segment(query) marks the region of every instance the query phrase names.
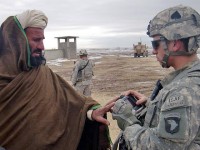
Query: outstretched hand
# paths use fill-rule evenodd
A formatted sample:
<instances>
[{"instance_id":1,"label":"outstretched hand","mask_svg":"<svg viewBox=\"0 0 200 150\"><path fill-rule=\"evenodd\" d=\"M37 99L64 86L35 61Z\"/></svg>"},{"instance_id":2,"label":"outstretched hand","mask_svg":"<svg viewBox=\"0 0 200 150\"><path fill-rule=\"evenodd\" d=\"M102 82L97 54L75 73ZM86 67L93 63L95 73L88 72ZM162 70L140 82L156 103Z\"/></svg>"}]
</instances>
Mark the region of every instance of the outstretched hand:
<instances>
[{"instance_id":1,"label":"outstretched hand","mask_svg":"<svg viewBox=\"0 0 200 150\"><path fill-rule=\"evenodd\" d=\"M92 115L92 119L98 122L102 123L106 125L110 125L109 121L103 117L106 113L110 111L113 106L114 106L115 102L111 102L110 100L110 102L105 105L105 106L95 110L93 110Z\"/></svg>"},{"instance_id":2,"label":"outstretched hand","mask_svg":"<svg viewBox=\"0 0 200 150\"><path fill-rule=\"evenodd\" d=\"M103 117L106 113L110 111L111 113L112 109L112 108L115 104L115 102L119 99L119 95L118 97L116 97L112 100L108 102L105 106L95 110L93 110L92 115L92 119L98 122L108 125L110 125L109 121ZM144 104L146 103L148 98L144 95L134 90L131 90L127 91L121 94L125 95L129 95L130 94L136 97L139 100L135 103L138 105L140 104Z\"/></svg>"}]
</instances>

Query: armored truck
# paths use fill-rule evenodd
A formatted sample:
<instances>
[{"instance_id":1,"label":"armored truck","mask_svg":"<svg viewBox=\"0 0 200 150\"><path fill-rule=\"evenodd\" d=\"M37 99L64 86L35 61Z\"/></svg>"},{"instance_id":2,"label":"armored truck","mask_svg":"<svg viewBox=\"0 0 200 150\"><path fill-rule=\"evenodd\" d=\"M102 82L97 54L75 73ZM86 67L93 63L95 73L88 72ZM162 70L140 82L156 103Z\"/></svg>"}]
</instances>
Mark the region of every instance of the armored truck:
<instances>
[{"instance_id":1,"label":"armored truck","mask_svg":"<svg viewBox=\"0 0 200 150\"><path fill-rule=\"evenodd\" d=\"M143 46L142 42L138 42L138 44L137 45L133 45L134 53L134 57L138 57L143 56L144 57L148 57L148 52L146 44L144 45Z\"/></svg>"}]
</instances>

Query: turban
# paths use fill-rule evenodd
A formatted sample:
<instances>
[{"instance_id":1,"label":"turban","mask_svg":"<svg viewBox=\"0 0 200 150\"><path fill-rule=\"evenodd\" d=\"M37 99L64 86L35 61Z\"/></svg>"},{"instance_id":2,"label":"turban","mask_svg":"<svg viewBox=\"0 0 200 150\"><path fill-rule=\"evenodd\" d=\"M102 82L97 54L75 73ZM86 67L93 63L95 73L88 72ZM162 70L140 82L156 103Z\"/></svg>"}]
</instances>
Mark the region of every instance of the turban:
<instances>
[{"instance_id":1,"label":"turban","mask_svg":"<svg viewBox=\"0 0 200 150\"><path fill-rule=\"evenodd\" d=\"M45 29L46 25L47 27L48 20L47 16L41 11L37 10L28 10L20 14L16 15L16 16L20 23L23 29L27 28L28 27L34 27L38 28Z\"/></svg>"}]
</instances>

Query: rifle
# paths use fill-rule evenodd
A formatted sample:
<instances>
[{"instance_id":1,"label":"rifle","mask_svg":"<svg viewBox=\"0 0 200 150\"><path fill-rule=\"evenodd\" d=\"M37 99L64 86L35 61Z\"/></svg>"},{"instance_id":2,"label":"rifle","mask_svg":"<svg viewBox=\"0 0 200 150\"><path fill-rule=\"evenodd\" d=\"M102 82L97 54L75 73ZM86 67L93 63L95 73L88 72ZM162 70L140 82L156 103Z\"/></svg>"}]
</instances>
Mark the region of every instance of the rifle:
<instances>
[{"instance_id":1,"label":"rifle","mask_svg":"<svg viewBox=\"0 0 200 150\"><path fill-rule=\"evenodd\" d=\"M151 96L150 95L150 99L151 101L155 99L155 98L158 94L159 92L163 87L161 83L160 84L161 80L158 80L154 89Z\"/></svg>"}]
</instances>

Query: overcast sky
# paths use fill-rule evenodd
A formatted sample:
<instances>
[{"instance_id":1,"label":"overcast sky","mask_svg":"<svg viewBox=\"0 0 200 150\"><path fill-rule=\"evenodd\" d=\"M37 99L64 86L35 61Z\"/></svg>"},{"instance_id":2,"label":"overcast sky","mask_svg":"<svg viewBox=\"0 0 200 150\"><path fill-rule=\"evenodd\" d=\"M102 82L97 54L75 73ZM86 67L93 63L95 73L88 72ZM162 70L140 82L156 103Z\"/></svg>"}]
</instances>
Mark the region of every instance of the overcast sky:
<instances>
[{"instance_id":1,"label":"overcast sky","mask_svg":"<svg viewBox=\"0 0 200 150\"><path fill-rule=\"evenodd\" d=\"M46 49L57 48L57 39L54 37L63 36L80 36L77 40L77 48L102 48L125 47L132 47L133 44L137 44L137 42L141 40L145 44L150 45L151 40L146 34L147 25L152 18L159 12L169 7L181 4L183 5L187 5L194 8L200 13L200 0L5 0L0 0L0 23L2 23L8 16L12 16L22 12L28 9L36 9L41 10L47 15L49 20L47 28L45 30L45 39L44 41Z\"/></svg>"}]
</instances>

